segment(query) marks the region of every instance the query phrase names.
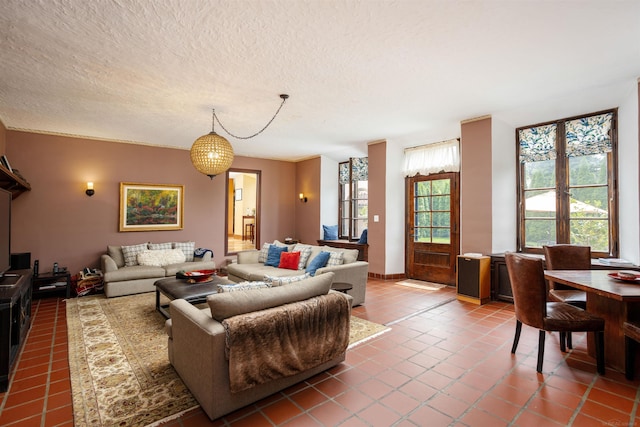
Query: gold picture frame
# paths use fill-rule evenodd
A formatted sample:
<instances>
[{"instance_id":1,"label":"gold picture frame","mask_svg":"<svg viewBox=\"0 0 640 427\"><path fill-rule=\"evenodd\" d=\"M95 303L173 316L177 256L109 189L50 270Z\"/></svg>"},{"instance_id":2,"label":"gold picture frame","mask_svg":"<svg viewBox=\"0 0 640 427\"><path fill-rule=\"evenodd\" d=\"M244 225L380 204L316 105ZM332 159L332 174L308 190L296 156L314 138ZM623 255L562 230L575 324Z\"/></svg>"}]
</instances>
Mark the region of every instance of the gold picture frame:
<instances>
[{"instance_id":1,"label":"gold picture frame","mask_svg":"<svg viewBox=\"0 0 640 427\"><path fill-rule=\"evenodd\" d=\"M144 231L177 230L183 229L183 209L184 185L148 184L120 182L120 212L119 231Z\"/></svg>"}]
</instances>

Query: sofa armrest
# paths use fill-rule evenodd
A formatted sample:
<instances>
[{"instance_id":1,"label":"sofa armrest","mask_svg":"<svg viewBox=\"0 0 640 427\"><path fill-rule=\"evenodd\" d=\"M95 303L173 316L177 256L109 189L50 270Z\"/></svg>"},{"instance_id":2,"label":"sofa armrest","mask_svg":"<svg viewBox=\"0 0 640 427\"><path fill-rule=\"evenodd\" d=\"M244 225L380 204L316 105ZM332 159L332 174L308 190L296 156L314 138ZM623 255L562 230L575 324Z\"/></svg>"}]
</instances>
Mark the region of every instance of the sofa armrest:
<instances>
[{"instance_id":1,"label":"sofa armrest","mask_svg":"<svg viewBox=\"0 0 640 427\"><path fill-rule=\"evenodd\" d=\"M101 255L101 269L103 273L103 274L109 272L113 271L117 271L118 269L117 265L115 261L112 257L106 254L102 254L104 255Z\"/></svg>"},{"instance_id":2,"label":"sofa armrest","mask_svg":"<svg viewBox=\"0 0 640 427\"><path fill-rule=\"evenodd\" d=\"M242 251L237 253L237 264L254 264L258 263L260 251L254 249L252 250Z\"/></svg>"},{"instance_id":3,"label":"sofa armrest","mask_svg":"<svg viewBox=\"0 0 640 427\"><path fill-rule=\"evenodd\" d=\"M170 361L189 390L199 399L205 399L200 403L208 408L215 405L215 398L220 394L228 393L229 387L228 365L225 356L225 334L223 325L211 317L208 310L202 310L182 299L171 300L170 306L171 320L169 338L171 342Z\"/></svg>"}]
</instances>

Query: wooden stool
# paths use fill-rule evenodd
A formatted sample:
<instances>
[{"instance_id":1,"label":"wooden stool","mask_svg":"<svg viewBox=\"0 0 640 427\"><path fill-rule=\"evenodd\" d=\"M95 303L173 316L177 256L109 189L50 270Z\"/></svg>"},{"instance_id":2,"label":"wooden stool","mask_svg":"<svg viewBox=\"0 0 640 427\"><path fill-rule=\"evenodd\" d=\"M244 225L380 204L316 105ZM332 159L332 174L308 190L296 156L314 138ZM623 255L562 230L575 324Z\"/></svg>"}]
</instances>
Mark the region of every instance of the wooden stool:
<instances>
[{"instance_id":1,"label":"wooden stool","mask_svg":"<svg viewBox=\"0 0 640 427\"><path fill-rule=\"evenodd\" d=\"M245 224L245 227L243 236L243 240L249 240L253 243L255 238L254 229L254 224L252 223L248 223L250 224Z\"/></svg>"},{"instance_id":2,"label":"wooden stool","mask_svg":"<svg viewBox=\"0 0 640 427\"><path fill-rule=\"evenodd\" d=\"M623 327L623 331L625 338L625 375L628 380L633 380L634 375L635 355L636 342L640 342L640 323L624 322Z\"/></svg>"}]
</instances>

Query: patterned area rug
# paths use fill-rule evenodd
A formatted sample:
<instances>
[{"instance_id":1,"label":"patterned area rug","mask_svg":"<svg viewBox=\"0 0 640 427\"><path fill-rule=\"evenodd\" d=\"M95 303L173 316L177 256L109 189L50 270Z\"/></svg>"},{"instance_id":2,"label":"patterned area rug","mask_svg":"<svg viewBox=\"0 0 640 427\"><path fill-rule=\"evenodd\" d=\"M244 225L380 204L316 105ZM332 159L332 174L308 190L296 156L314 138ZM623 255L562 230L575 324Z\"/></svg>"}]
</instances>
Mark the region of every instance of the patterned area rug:
<instances>
[{"instance_id":1,"label":"patterned area rug","mask_svg":"<svg viewBox=\"0 0 640 427\"><path fill-rule=\"evenodd\" d=\"M103 295L89 296L67 300L67 317L69 340L69 359L71 375L75 426L146 426L173 418L198 405L168 361L167 348L167 338L164 328L165 319L155 310L155 293L147 293L108 299ZM388 327L352 316L350 330L350 347L364 342L390 330Z\"/></svg>"}]
</instances>

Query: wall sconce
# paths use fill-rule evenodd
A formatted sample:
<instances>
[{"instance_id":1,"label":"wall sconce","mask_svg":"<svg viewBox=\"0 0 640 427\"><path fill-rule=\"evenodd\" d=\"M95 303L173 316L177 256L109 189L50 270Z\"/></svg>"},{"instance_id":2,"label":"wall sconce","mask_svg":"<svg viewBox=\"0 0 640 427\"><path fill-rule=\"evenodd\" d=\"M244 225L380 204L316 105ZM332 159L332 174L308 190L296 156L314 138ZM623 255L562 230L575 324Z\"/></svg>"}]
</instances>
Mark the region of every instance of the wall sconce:
<instances>
[{"instance_id":1,"label":"wall sconce","mask_svg":"<svg viewBox=\"0 0 640 427\"><path fill-rule=\"evenodd\" d=\"M85 193L89 196L93 196L95 193L94 187L94 183L92 182L87 182L86 186L86 190Z\"/></svg>"},{"instance_id":2,"label":"wall sconce","mask_svg":"<svg viewBox=\"0 0 640 427\"><path fill-rule=\"evenodd\" d=\"M300 193L299 196L300 201L304 203L307 203L308 199L308 198L304 196L304 193Z\"/></svg>"}]
</instances>

